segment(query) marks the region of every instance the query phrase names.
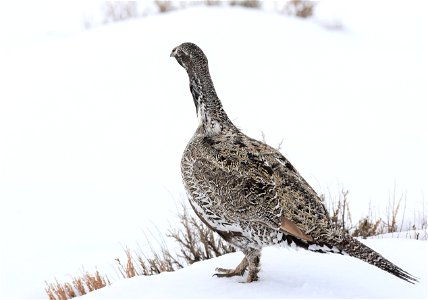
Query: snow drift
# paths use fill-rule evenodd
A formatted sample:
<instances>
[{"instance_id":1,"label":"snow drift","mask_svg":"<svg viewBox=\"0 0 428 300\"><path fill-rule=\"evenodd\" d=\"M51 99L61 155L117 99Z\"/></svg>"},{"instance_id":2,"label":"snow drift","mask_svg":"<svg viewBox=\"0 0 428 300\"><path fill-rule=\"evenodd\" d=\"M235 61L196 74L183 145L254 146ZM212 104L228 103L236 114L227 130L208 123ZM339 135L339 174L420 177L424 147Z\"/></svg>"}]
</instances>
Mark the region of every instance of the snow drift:
<instances>
[{"instance_id":1,"label":"snow drift","mask_svg":"<svg viewBox=\"0 0 428 300\"><path fill-rule=\"evenodd\" d=\"M379 269L352 257L335 254L322 254L301 250L285 249L278 247L269 247L263 249L259 281L248 284L242 283L244 277L224 278L211 277L217 267L234 268L243 257L242 253L229 254L213 259L196 263L178 271L146 277L136 277L116 282L110 286L93 292L80 298L99 299L124 298L170 299L183 298L362 298L427 298L427 242L409 239L391 238L376 238L362 241L367 245L379 252L398 265L419 277L420 282L414 285L399 279Z\"/></svg>"}]
</instances>

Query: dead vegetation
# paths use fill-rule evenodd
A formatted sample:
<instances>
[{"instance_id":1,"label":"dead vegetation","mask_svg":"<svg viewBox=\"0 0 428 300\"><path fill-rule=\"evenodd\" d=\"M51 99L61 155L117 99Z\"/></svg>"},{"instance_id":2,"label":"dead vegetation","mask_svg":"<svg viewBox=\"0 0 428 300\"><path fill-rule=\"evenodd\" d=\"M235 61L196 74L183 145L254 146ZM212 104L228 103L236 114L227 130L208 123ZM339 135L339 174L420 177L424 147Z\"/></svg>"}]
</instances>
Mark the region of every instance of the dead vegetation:
<instances>
[{"instance_id":1,"label":"dead vegetation","mask_svg":"<svg viewBox=\"0 0 428 300\"><path fill-rule=\"evenodd\" d=\"M101 275L97 270L92 274L86 271L81 277L73 278L71 282L59 283L56 279L55 283L47 283L46 281L46 286L45 290L50 300L57 300L70 299L79 296L84 295L95 290L99 289L111 284L107 276L105 275Z\"/></svg>"},{"instance_id":2,"label":"dead vegetation","mask_svg":"<svg viewBox=\"0 0 428 300\"><path fill-rule=\"evenodd\" d=\"M142 17L146 16L154 12L163 13L167 13L171 11L196 6L202 6L213 7L218 6L241 7L252 9L256 9L265 10L263 1L257 0L204 0L200 1L192 0L157 0L149 2L137 1L105 1L100 5L102 16L102 23L104 24ZM308 18L313 15L318 2L314 1L300 0L290 0L288 1L279 1L275 2L274 9L278 13L291 16L295 16L301 18ZM88 29L94 26L95 18L88 15L83 18L84 27Z\"/></svg>"},{"instance_id":3,"label":"dead vegetation","mask_svg":"<svg viewBox=\"0 0 428 300\"><path fill-rule=\"evenodd\" d=\"M204 224L183 204L177 214L179 221L179 227L171 228L165 235L174 242L174 250L167 246L163 240L155 245L146 238L149 249L144 251L140 248L133 252L128 247L124 247L125 260L115 259L115 266L121 278L131 278L135 276L149 276L165 272L172 272L199 261L217 257L235 250ZM405 218L408 214L406 210L406 194L402 194L398 198L394 187L388 206L385 211L385 217L379 217L372 205L370 205L367 214L361 218L355 224L352 222L350 204L348 198L349 192L342 188L337 195L320 195L326 205L335 226L342 228L355 237L365 238L382 234L392 234L398 230L406 230L405 238L422 239L427 239L427 218L423 200L421 209L414 212L411 222ZM54 284L46 282L46 292L50 300L64 300L83 295L111 284L109 278L105 275L101 275L97 270L92 274L86 271L79 277L74 278L69 282L59 283L56 279Z\"/></svg>"},{"instance_id":4,"label":"dead vegetation","mask_svg":"<svg viewBox=\"0 0 428 300\"><path fill-rule=\"evenodd\" d=\"M288 0L290 1L285 1L282 7L281 11L286 14L292 16L300 17L301 18L306 18L311 17L314 13L315 8L318 3L317 1L299 0Z\"/></svg>"},{"instance_id":5,"label":"dead vegetation","mask_svg":"<svg viewBox=\"0 0 428 300\"><path fill-rule=\"evenodd\" d=\"M407 210L407 197L405 193L397 196L395 185L391 194L383 218L375 209L370 202L367 213L363 216L355 223L352 222L350 204L347 197L349 193L347 190L342 189L337 197L329 194L328 201L323 193L321 197L326 205L332 219L334 225L343 229L355 237L360 237L364 239L368 237L391 233L404 232L408 232L408 238L422 239L427 240L427 217L423 200L421 209L414 212L410 219ZM422 236L418 231L424 232Z\"/></svg>"},{"instance_id":6,"label":"dead vegetation","mask_svg":"<svg viewBox=\"0 0 428 300\"><path fill-rule=\"evenodd\" d=\"M175 241L178 247L178 251L170 249L165 243L159 242L157 246L152 244L147 240L149 246L149 250L144 251L140 249L133 251L127 247L123 248L126 258L123 262L120 258L115 258L115 266L122 278L131 278L135 276L148 276L158 274L164 272L171 272L179 269L196 262L220 256L235 251L231 246L227 244L215 233L207 227L195 216L189 213L188 209L183 204L178 214L180 225L176 228L172 228L167 232L167 236ZM46 286L45 290L51 300L64 300L79 296L100 288L110 285L110 281L106 275L101 275L97 270L94 274L86 273L79 277L71 279L71 282L59 283L56 279L55 283L50 283L46 282Z\"/></svg>"}]
</instances>

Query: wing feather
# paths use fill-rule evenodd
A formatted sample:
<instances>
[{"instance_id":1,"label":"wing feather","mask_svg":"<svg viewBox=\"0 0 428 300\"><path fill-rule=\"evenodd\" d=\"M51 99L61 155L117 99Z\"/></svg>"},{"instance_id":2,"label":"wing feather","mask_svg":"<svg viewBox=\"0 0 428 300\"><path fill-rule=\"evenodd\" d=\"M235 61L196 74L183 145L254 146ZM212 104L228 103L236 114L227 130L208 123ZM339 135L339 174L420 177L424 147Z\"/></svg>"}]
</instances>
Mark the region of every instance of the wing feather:
<instances>
[{"instance_id":1,"label":"wing feather","mask_svg":"<svg viewBox=\"0 0 428 300\"><path fill-rule=\"evenodd\" d=\"M328 219L328 215L322 202L310 186L280 152L260 142L242 135L230 139L227 143L219 137L203 137L200 142L204 144L197 156L193 168L193 175L200 190L208 196L213 204L210 208L212 213L232 222L237 220L259 222L273 229L285 232L306 241L314 241L310 234L313 229L312 224L317 224L310 218Z\"/></svg>"}]
</instances>

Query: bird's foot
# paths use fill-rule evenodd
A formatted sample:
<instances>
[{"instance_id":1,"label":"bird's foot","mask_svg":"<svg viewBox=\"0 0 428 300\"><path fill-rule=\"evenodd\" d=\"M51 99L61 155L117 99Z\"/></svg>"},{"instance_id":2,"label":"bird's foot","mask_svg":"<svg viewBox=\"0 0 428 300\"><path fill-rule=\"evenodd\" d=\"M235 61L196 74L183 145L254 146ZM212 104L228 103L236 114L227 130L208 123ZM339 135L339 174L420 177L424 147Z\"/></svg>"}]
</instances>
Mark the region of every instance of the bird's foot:
<instances>
[{"instance_id":1,"label":"bird's foot","mask_svg":"<svg viewBox=\"0 0 428 300\"><path fill-rule=\"evenodd\" d=\"M259 278L257 274L258 272L258 270L250 270L245 282L243 283L251 283L249 282L257 281Z\"/></svg>"},{"instance_id":2,"label":"bird's foot","mask_svg":"<svg viewBox=\"0 0 428 300\"><path fill-rule=\"evenodd\" d=\"M213 276L221 277L225 277L242 276L245 272L247 268L248 264L248 260L244 257L240 264L234 269L230 269L218 268L215 269L217 273L213 274Z\"/></svg>"},{"instance_id":3,"label":"bird's foot","mask_svg":"<svg viewBox=\"0 0 428 300\"><path fill-rule=\"evenodd\" d=\"M221 277L225 277L242 276L245 272L246 269L241 270L237 271L236 269L230 269L216 268L216 271L221 273L218 273L212 275L214 276ZM257 272L253 271L254 272L250 271L245 281L239 281L242 283L249 283L255 281L257 281L259 278L257 274Z\"/></svg>"},{"instance_id":4,"label":"bird's foot","mask_svg":"<svg viewBox=\"0 0 428 300\"><path fill-rule=\"evenodd\" d=\"M212 276L223 277L243 276L248 267L248 271L249 269L248 275L246 279L243 283L249 283L258 280L258 276L260 260L260 254L261 256L260 250L255 249L251 249L248 251L244 252L245 256L239 265L234 269L230 269L216 268L217 273Z\"/></svg>"}]
</instances>

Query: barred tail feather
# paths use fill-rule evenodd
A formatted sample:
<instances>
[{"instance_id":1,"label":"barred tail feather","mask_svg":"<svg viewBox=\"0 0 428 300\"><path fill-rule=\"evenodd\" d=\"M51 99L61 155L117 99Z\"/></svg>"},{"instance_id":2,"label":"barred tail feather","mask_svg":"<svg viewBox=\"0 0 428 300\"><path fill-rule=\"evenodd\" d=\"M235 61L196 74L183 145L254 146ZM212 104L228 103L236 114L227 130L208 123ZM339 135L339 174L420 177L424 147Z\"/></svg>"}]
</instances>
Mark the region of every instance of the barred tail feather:
<instances>
[{"instance_id":1,"label":"barred tail feather","mask_svg":"<svg viewBox=\"0 0 428 300\"><path fill-rule=\"evenodd\" d=\"M326 253L335 253L354 257L366 262L394 275L412 284L418 282L417 278L409 273L400 268L369 247L350 236L346 236L340 239L331 236L330 239L326 239L326 236L321 240L313 242L304 241L291 235L284 235L283 240L289 245L295 245L313 252Z\"/></svg>"},{"instance_id":2,"label":"barred tail feather","mask_svg":"<svg viewBox=\"0 0 428 300\"><path fill-rule=\"evenodd\" d=\"M351 256L359 259L377 267L408 282L413 284L418 282L417 278L397 266L369 247L365 245L357 240L349 236L345 236L341 242L336 241L334 245L339 249L341 254L347 254Z\"/></svg>"}]
</instances>

